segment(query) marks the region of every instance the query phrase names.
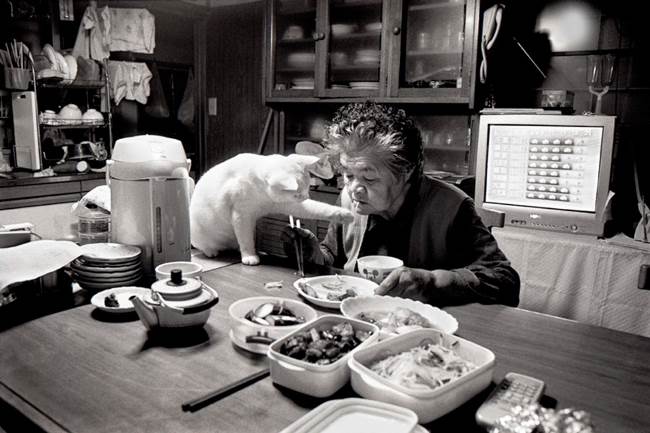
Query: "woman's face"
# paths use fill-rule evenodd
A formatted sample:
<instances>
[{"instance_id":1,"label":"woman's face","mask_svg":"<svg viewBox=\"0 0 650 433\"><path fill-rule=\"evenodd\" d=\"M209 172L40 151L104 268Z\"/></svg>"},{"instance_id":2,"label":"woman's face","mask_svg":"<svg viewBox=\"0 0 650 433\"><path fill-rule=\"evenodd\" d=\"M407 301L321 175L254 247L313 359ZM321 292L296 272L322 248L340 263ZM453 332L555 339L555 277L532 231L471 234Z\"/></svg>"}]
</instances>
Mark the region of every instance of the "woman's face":
<instances>
[{"instance_id":1,"label":"woman's face","mask_svg":"<svg viewBox=\"0 0 650 433\"><path fill-rule=\"evenodd\" d=\"M373 163L370 159L362 157L349 158L346 154L342 154L340 159L342 167L345 185L356 212L363 215L376 214L390 219L396 214L403 202L407 188L407 184L403 178L397 178L383 164Z\"/></svg>"}]
</instances>

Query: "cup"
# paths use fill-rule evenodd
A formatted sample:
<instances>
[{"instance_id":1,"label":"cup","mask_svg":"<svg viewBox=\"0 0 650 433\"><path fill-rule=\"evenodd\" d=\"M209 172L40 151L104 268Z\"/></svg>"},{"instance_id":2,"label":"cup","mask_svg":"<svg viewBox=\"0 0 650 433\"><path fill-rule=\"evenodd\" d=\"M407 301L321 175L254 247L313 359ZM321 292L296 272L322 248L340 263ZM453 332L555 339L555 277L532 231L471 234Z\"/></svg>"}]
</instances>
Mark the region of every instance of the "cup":
<instances>
[{"instance_id":1,"label":"cup","mask_svg":"<svg viewBox=\"0 0 650 433\"><path fill-rule=\"evenodd\" d=\"M4 67L4 74L5 88L15 90L24 90L28 89L31 78L31 71L27 69L12 68Z\"/></svg>"},{"instance_id":2,"label":"cup","mask_svg":"<svg viewBox=\"0 0 650 433\"><path fill-rule=\"evenodd\" d=\"M378 255L359 257L357 260L357 266L359 271L365 278L375 282L375 283L379 284L394 270L402 266L403 266L403 260L394 257Z\"/></svg>"},{"instance_id":3,"label":"cup","mask_svg":"<svg viewBox=\"0 0 650 433\"><path fill-rule=\"evenodd\" d=\"M161 280L166 279L171 277L171 271L174 269L180 269L184 278L195 278L201 281L201 276L203 271L203 267L200 264L188 261L176 261L174 262L168 262L158 265L155 269L156 279Z\"/></svg>"}]
</instances>

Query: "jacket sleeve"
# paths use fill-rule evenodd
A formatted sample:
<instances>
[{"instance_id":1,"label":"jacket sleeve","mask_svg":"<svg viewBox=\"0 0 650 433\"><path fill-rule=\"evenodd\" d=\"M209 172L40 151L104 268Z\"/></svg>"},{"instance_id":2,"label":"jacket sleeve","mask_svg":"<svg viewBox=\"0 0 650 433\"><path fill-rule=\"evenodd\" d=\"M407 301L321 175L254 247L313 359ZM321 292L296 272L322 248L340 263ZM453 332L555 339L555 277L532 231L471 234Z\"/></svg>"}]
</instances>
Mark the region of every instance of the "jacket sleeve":
<instances>
[{"instance_id":1,"label":"jacket sleeve","mask_svg":"<svg viewBox=\"0 0 650 433\"><path fill-rule=\"evenodd\" d=\"M450 257L454 270L458 275L458 284L462 286L460 291L471 297L473 302L478 302L488 304L498 303L516 307L519 303L520 281L519 276L498 246L496 240L482 222L475 209L473 200L467 198L462 203L449 233Z\"/></svg>"}]
</instances>

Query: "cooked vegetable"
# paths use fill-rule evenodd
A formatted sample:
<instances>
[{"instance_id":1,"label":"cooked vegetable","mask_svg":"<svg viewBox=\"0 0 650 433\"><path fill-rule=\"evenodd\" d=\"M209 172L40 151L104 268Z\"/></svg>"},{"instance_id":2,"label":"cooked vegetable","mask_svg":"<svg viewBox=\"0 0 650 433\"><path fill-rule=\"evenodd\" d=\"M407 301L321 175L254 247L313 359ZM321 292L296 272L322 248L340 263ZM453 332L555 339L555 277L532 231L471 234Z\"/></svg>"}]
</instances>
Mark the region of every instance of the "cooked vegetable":
<instances>
[{"instance_id":1,"label":"cooked vegetable","mask_svg":"<svg viewBox=\"0 0 650 433\"><path fill-rule=\"evenodd\" d=\"M414 329L425 328L431 328L433 327L427 319L418 313L406 308L398 308L393 311L371 311L359 313L355 318L371 323L375 324L381 329L386 332L393 333L404 333Z\"/></svg>"},{"instance_id":2,"label":"cooked vegetable","mask_svg":"<svg viewBox=\"0 0 650 433\"><path fill-rule=\"evenodd\" d=\"M321 329L311 328L288 339L280 348L280 353L287 355L293 358L321 365L327 365L335 362L360 344L372 334L369 331L355 330L349 322L343 322L335 325L330 328Z\"/></svg>"}]
</instances>

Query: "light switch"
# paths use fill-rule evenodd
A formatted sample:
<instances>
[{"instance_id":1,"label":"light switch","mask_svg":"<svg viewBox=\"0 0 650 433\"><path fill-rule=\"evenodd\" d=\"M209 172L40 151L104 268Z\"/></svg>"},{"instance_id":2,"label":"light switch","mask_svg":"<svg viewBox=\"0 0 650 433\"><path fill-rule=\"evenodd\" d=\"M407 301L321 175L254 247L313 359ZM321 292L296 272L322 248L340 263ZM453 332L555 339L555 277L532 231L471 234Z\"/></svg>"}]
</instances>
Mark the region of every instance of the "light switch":
<instances>
[{"instance_id":1,"label":"light switch","mask_svg":"<svg viewBox=\"0 0 650 433\"><path fill-rule=\"evenodd\" d=\"M210 116L216 116L217 114L217 98L215 97L209 97L208 100L208 112Z\"/></svg>"}]
</instances>

